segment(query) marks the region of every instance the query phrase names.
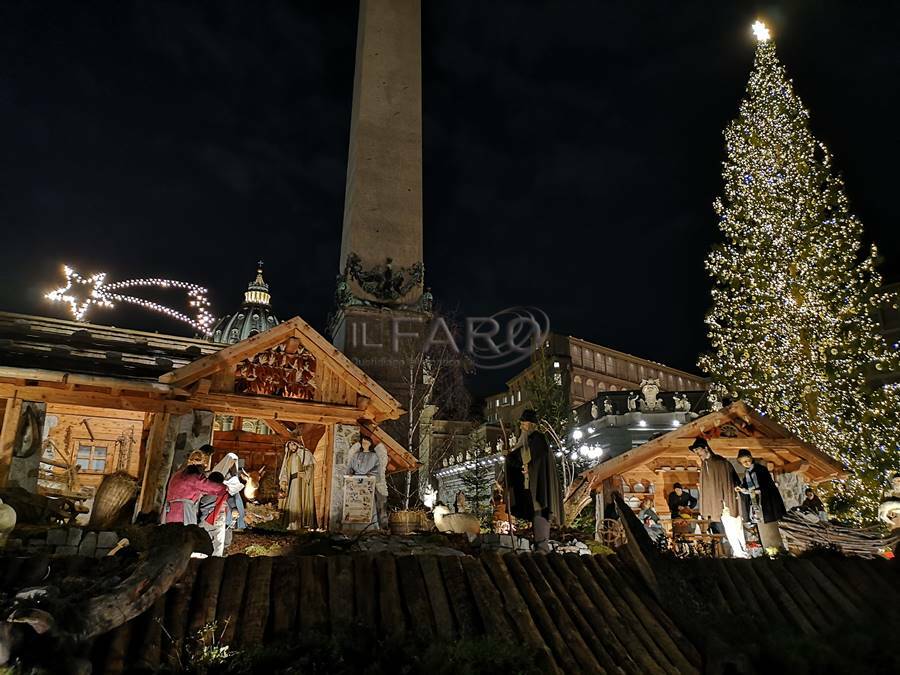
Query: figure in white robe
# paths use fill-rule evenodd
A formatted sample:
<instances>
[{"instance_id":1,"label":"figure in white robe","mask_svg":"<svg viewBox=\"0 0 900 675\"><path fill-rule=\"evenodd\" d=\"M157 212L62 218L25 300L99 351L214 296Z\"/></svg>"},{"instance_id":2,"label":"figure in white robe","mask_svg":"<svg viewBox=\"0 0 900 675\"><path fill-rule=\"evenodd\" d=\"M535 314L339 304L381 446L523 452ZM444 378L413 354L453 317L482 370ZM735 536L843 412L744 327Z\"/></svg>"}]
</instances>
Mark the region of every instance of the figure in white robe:
<instances>
[{"instance_id":1,"label":"figure in white robe","mask_svg":"<svg viewBox=\"0 0 900 675\"><path fill-rule=\"evenodd\" d=\"M315 516L313 483L315 463L313 454L298 441L290 440L285 443L285 452L279 476L279 486L283 496L278 502L283 514L283 522L287 530L315 528Z\"/></svg>"}]
</instances>

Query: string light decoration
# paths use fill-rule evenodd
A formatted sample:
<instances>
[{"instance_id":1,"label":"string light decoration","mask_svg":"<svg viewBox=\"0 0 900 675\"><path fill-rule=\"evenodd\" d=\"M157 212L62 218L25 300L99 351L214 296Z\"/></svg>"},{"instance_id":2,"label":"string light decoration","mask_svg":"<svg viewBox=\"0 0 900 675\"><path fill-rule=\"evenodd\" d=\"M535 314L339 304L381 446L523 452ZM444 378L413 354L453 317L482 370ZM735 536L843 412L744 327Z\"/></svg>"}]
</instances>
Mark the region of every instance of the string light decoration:
<instances>
[{"instance_id":1,"label":"string light decoration","mask_svg":"<svg viewBox=\"0 0 900 675\"><path fill-rule=\"evenodd\" d=\"M850 211L841 178L832 170L833 157L810 131L809 116L780 63L768 29L759 21L754 27L757 43L754 67L737 117L724 132L727 156L723 166L724 193L714 204L724 242L714 247L705 264L714 281L712 308L705 319L713 352L700 358L700 367L736 395L771 417L800 437L842 461L851 474L847 480L833 481L825 490L832 514L858 523L873 521L890 471L895 471L900 457L900 392L896 386L872 386L871 375L899 368L898 351L889 347L879 333L873 311L884 302L896 303L896 298L878 291L882 281L876 270L877 248L863 251L863 225Z\"/></svg>"},{"instance_id":2,"label":"string light decoration","mask_svg":"<svg viewBox=\"0 0 900 675\"><path fill-rule=\"evenodd\" d=\"M215 318L209 311L208 290L202 286L180 281L156 278L145 278L125 280L113 283L105 283L106 273L98 273L85 277L67 265L63 269L65 276L65 285L46 294L47 299L68 304L73 317L79 321L84 321L90 308L95 307L113 308L118 303L127 303L160 313L186 323L204 335L208 335ZM185 291L188 299L188 305L192 308L193 316L153 301L120 292L132 288L180 289Z\"/></svg>"}]
</instances>

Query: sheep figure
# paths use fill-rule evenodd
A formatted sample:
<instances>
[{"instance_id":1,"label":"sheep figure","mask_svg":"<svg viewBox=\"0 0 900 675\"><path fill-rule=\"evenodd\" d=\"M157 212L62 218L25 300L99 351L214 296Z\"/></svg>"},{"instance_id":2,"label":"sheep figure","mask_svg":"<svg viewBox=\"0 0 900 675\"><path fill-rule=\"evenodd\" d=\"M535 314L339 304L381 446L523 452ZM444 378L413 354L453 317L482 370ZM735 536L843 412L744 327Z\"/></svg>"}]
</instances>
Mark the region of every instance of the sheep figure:
<instances>
[{"instance_id":1,"label":"sheep figure","mask_svg":"<svg viewBox=\"0 0 900 675\"><path fill-rule=\"evenodd\" d=\"M17 518L16 512L12 507L0 500L0 548L5 546L7 538L14 528L16 524Z\"/></svg>"},{"instance_id":2,"label":"sheep figure","mask_svg":"<svg viewBox=\"0 0 900 675\"><path fill-rule=\"evenodd\" d=\"M451 512L447 506L439 503L433 509L434 522L436 527L439 532L449 532L461 534L476 535L480 534L480 523L478 519L475 515L467 513L457 513Z\"/></svg>"}]
</instances>

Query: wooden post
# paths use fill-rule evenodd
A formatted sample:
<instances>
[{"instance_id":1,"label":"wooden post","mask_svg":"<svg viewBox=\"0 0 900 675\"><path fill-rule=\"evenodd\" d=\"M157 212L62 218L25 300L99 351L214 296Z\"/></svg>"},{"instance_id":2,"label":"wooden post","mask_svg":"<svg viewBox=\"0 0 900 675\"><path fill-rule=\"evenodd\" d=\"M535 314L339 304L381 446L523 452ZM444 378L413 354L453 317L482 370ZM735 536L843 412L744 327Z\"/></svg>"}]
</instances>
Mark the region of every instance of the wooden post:
<instances>
[{"instance_id":1,"label":"wooden post","mask_svg":"<svg viewBox=\"0 0 900 675\"><path fill-rule=\"evenodd\" d=\"M167 442L167 433L172 415L168 412L157 414L153 420L147 442L145 470L135 515L148 514L160 511L168 478L168 471L171 466L173 448Z\"/></svg>"},{"instance_id":2,"label":"wooden post","mask_svg":"<svg viewBox=\"0 0 900 675\"><path fill-rule=\"evenodd\" d=\"M0 487L6 487L12 462L14 446L23 401L17 396L6 400L5 412L0 430Z\"/></svg>"}]
</instances>

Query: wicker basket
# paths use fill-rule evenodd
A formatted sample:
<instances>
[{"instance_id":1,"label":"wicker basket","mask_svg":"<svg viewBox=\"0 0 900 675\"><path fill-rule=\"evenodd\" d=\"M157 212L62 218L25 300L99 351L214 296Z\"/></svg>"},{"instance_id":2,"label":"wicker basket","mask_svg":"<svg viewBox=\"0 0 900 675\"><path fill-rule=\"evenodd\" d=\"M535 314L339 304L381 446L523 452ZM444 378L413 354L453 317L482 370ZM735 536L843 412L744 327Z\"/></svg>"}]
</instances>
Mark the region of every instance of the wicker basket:
<instances>
[{"instance_id":1,"label":"wicker basket","mask_svg":"<svg viewBox=\"0 0 900 675\"><path fill-rule=\"evenodd\" d=\"M390 530L393 535L407 535L419 529L420 523L420 511L395 511L390 514L389 519L389 524Z\"/></svg>"},{"instance_id":2,"label":"wicker basket","mask_svg":"<svg viewBox=\"0 0 900 675\"><path fill-rule=\"evenodd\" d=\"M117 472L104 476L96 492L89 522L90 527L102 528L111 527L116 523L123 508L134 496L137 490L137 482L135 478L124 472Z\"/></svg>"}]
</instances>

